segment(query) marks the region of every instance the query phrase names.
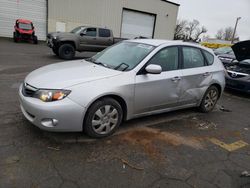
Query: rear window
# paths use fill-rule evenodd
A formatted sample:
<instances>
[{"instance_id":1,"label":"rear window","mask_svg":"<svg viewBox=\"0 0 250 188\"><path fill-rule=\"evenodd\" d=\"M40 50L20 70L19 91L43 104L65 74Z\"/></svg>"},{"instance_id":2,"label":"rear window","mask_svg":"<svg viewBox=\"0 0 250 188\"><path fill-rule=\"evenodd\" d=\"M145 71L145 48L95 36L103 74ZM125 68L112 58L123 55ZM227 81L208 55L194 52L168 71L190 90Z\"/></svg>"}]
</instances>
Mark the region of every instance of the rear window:
<instances>
[{"instance_id":1,"label":"rear window","mask_svg":"<svg viewBox=\"0 0 250 188\"><path fill-rule=\"evenodd\" d=\"M204 50L203 51L208 63L208 65L212 65L214 61L214 56L210 53Z\"/></svg>"},{"instance_id":2,"label":"rear window","mask_svg":"<svg viewBox=\"0 0 250 188\"><path fill-rule=\"evenodd\" d=\"M108 29L99 29L99 36L102 37L110 37L111 35L110 30Z\"/></svg>"}]
</instances>

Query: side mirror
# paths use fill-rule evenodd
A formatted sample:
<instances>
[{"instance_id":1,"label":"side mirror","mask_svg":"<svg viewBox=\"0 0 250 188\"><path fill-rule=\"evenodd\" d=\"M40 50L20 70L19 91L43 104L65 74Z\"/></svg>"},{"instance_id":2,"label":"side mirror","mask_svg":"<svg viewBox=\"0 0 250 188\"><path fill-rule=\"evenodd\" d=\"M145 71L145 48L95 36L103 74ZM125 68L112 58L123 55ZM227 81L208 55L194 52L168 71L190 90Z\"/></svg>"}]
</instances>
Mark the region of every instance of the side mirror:
<instances>
[{"instance_id":1,"label":"side mirror","mask_svg":"<svg viewBox=\"0 0 250 188\"><path fill-rule=\"evenodd\" d=\"M86 31L82 31L80 34L80 36L85 36L86 35Z\"/></svg>"},{"instance_id":2,"label":"side mirror","mask_svg":"<svg viewBox=\"0 0 250 188\"><path fill-rule=\"evenodd\" d=\"M146 67L145 69L147 73L152 74L160 74L162 71L162 67L159 65L151 64L147 66Z\"/></svg>"}]
</instances>

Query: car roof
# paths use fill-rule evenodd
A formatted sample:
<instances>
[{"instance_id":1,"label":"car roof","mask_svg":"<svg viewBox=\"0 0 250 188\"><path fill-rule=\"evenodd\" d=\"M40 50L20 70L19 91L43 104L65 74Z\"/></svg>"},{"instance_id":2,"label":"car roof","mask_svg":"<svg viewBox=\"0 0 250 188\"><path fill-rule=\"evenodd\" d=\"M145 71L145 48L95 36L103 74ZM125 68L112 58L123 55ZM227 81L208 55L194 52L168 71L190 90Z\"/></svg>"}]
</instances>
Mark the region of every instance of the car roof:
<instances>
[{"instance_id":1,"label":"car roof","mask_svg":"<svg viewBox=\"0 0 250 188\"><path fill-rule=\"evenodd\" d=\"M198 47L206 50L210 52L211 53L212 53L214 52L210 49L202 46L198 43L184 42L180 40L170 40L154 39L136 39L132 40L127 40L130 42L132 42L146 44L151 45L157 47L163 45L170 45L168 46L174 45L178 45L187 46Z\"/></svg>"},{"instance_id":2,"label":"car roof","mask_svg":"<svg viewBox=\"0 0 250 188\"><path fill-rule=\"evenodd\" d=\"M32 22L32 21L24 19L17 19L16 22L20 23L31 24Z\"/></svg>"}]
</instances>

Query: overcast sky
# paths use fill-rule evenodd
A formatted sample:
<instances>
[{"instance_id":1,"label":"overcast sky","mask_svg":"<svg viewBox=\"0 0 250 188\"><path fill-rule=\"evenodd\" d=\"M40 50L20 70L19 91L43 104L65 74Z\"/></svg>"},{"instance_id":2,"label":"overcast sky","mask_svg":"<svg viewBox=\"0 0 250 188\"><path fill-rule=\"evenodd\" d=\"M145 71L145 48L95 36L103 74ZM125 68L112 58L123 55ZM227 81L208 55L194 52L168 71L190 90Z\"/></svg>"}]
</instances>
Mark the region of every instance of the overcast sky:
<instances>
[{"instance_id":1,"label":"overcast sky","mask_svg":"<svg viewBox=\"0 0 250 188\"><path fill-rule=\"evenodd\" d=\"M208 30L207 34L211 37L214 37L217 32L220 28L224 28L230 26L234 27L237 17L243 17L239 22L237 29L237 33L241 40L245 40L250 39L250 0L172 0L172 2L180 3L179 14L178 19L186 19L191 20L195 19L199 20L201 24L205 26Z\"/></svg>"}]
</instances>

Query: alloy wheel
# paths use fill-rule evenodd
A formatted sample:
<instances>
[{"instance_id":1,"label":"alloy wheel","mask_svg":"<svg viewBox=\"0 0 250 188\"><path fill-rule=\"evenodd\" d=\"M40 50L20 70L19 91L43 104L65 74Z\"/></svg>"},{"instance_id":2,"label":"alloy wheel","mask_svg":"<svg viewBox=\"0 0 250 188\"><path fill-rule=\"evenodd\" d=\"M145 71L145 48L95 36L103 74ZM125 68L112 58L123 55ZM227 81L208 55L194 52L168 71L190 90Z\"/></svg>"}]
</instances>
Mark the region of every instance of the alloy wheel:
<instances>
[{"instance_id":1,"label":"alloy wheel","mask_svg":"<svg viewBox=\"0 0 250 188\"><path fill-rule=\"evenodd\" d=\"M206 109L206 110L210 111L209 110L213 109L217 101L218 97L218 92L216 90L212 89L207 93L207 94L205 98L204 105L204 106Z\"/></svg>"},{"instance_id":2,"label":"alloy wheel","mask_svg":"<svg viewBox=\"0 0 250 188\"><path fill-rule=\"evenodd\" d=\"M118 122L119 118L118 112L116 108L111 105L105 105L101 107L95 112L95 113L92 119L92 127L95 132L99 134L107 134L113 130L116 126Z\"/></svg>"}]
</instances>

